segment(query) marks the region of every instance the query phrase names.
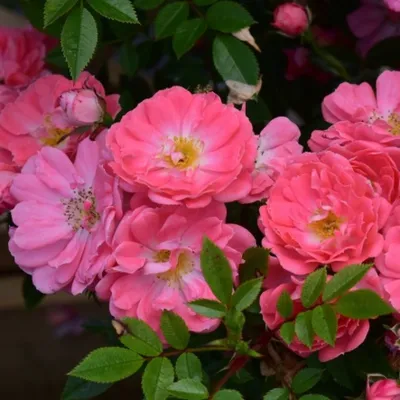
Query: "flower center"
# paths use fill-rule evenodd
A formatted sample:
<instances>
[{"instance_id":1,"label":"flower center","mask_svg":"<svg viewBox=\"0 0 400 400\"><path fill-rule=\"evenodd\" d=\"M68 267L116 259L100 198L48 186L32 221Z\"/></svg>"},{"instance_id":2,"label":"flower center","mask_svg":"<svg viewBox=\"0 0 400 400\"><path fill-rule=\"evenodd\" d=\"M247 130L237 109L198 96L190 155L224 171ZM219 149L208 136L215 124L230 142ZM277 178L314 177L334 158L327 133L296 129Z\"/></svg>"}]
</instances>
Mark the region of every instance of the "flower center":
<instances>
[{"instance_id":1,"label":"flower center","mask_svg":"<svg viewBox=\"0 0 400 400\"><path fill-rule=\"evenodd\" d=\"M165 162L170 166L177 169L181 170L185 170L197 166L200 155L203 149L203 144L200 140L193 138L187 137L175 136L163 147L163 153L162 157Z\"/></svg>"},{"instance_id":2,"label":"flower center","mask_svg":"<svg viewBox=\"0 0 400 400\"><path fill-rule=\"evenodd\" d=\"M183 252L178 255L178 261L176 267L169 270L161 273L157 275L158 278L166 281L170 284L174 284L178 283L183 276L189 273L193 270L194 266L194 262L193 261L190 253L186 251ZM166 250L162 250L161 252L166 252Z\"/></svg>"},{"instance_id":3,"label":"flower center","mask_svg":"<svg viewBox=\"0 0 400 400\"><path fill-rule=\"evenodd\" d=\"M171 252L168 250L160 250L154 255L153 260L157 263L163 263L168 261L170 257Z\"/></svg>"},{"instance_id":4,"label":"flower center","mask_svg":"<svg viewBox=\"0 0 400 400\"><path fill-rule=\"evenodd\" d=\"M46 137L41 138L41 142L46 146L50 146L55 147L59 145L62 141L66 139L73 130L72 127L61 129L63 128L56 127L53 123L50 115L47 115L44 119L44 126L48 134Z\"/></svg>"},{"instance_id":5,"label":"flower center","mask_svg":"<svg viewBox=\"0 0 400 400\"><path fill-rule=\"evenodd\" d=\"M96 210L96 200L93 194L92 188L84 189L74 191L76 197L69 199L60 200L64 206L64 214L69 225L76 231L82 228L90 232L92 229L100 219L100 215Z\"/></svg>"},{"instance_id":6,"label":"flower center","mask_svg":"<svg viewBox=\"0 0 400 400\"><path fill-rule=\"evenodd\" d=\"M320 239L325 240L330 238L334 236L335 231L339 229L342 223L342 219L335 215L333 212L329 211L326 217L322 219L309 223L309 226L311 229Z\"/></svg>"},{"instance_id":7,"label":"flower center","mask_svg":"<svg viewBox=\"0 0 400 400\"><path fill-rule=\"evenodd\" d=\"M391 113L389 116L387 121L391 128L389 131L392 135L396 136L400 135L400 115L399 115L395 113Z\"/></svg>"}]
</instances>

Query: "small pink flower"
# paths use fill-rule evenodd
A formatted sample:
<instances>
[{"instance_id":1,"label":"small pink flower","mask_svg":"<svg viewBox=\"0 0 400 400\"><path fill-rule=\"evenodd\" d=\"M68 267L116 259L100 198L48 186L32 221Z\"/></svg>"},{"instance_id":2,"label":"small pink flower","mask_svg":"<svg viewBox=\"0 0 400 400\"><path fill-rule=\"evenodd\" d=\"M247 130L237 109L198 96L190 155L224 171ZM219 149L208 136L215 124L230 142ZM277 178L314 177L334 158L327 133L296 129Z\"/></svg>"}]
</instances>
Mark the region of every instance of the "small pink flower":
<instances>
[{"instance_id":1,"label":"small pink flower","mask_svg":"<svg viewBox=\"0 0 400 400\"><path fill-rule=\"evenodd\" d=\"M366 400L400 400L400 385L393 379L381 379L371 385L367 384L367 393Z\"/></svg>"},{"instance_id":2,"label":"small pink flower","mask_svg":"<svg viewBox=\"0 0 400 400\"><path fill-rule=\"evenodd\" d=\"M360 8L348 15L347 19L350 29L359 40L358 45L358 49L362 56L366 56L369 50L378 43L388 38L396 36L400 34L400 9L398 0L362 0L362 4Z\"/></svg>"},{"instance_id":3,"label":"small pink flower","mask_svg":"<svg viewBox=\"0 0 400 400\"><path fill-rule=\"evenodd\" d=\"M205 207L214 199L223 202L235 201L247 196L251 189L251 175L256 154L256 138L253 133L251 123L243 113L237 110L231 105L224 105L216 94L192 94L179 86L157 92L152 98L144 101L124 116L121 122L113 125L109 130L108 143L115 161L110 164L116 173L136 190L147 192L152 201L162 204L184 204L192 208Z\"/></svg>"},{"instance_id":4,"label":"small pink flower","mask_svg":"<svg viewBox=\"0 0 400 400\"><path fill-rule=\"evenodd\" d=\"M13 180L17 174L18 170L16 166L12 162L12 158L10 153L6 150L0 148L0 214L7 210L10 210L15 204L15 200L10 193L10 187Z\"/></svg>"},{"instance_id":5,"label":"small pink flower","mask_svg":"<svg viewBox=\"0 0 400 400\"><path fill-rule=\"evenodd\" d=\"M399 198L400 192L400 177L398 169L396 165L390 156L384 152L370 148L360 141L354 141L342 146L330 146L328 150L340 154L349 160L355 172L365 176L370 182L376 194L383 197L393 204Z\"/></svg>"},{"instance_id":6,"label":"small pink flower","mask_svg":"<svg viewBox=\"0 0 400 400\"><path fill-rule=\"evenodd\" d=\"M31 28L23 29L0 27L0 81L4 81L6 85L14 87L23 87L28 85L42 73L45 65L44 60L46 54L45 35Z\"/></svg>"},{"instance_id":7,"label":"small pink flower","mask_svg":"<svg viewBox=\"0 0 400 400\"><path fill-rule=\"evenodd\" d=\"M110 301L110 313L117 318L127 316L136 317L146 322L154 329L159 332L160 317L163 310L169 310L178 314L183 318L191 331L198 332L210 331L218 326L219 320L206 318L195 313L187 306L187 302L200 298L215 299L201 272L200 265L200 255L203 238L207 236L222 249L230 262L234 275L237 275L237 268L241 261L244 250L255 245L254 237L245 229L237 225L225 224L226 210L224 205L214 202L202 209L190 210L183 206L161 206L156 208L146 205L141 206L134 200L137 207L125 214L114 236L113 245L116 265L108 270L106 275L95 288L100 298Z\"/></svg>"},{"instance_id":8,"label":"small pink flower","mask_svg":"<svg viewBox=\"0 0 400 400\"><path fill-rule=\"evenodd\" d=\"M375 257L381 252L383 245L383 237L379 232L385 223L392 207L385 198L377 196L367 179L354 171L350 162L340 155L327 151L318 154L304 153L293 160L279 177L270 192L270 196L266 206L261 207L259 224L265 235L263 246L270 249L278 258L284 269L299 275L309 273L322 264L330 264L335 272L350 264L362 262L371 257Z\"/></svg>"},{"instance_id":9,"label":"small pink flower","mask_svg":"<svg viewBox=\"0 0 400 400\"><path fill-rule=\"evenodd\" d=\"M14 102L8 104L0 114L0 140L3 147L10 151L16 164L22 167L29 158L36 153L44 146L51 146L59 148L71 156L75 151L79 136L73 134L78 125L69 120L66 114L59 104L59 99L65 92L90 87L101 97L105 99L107 106L107 112L114 117L119 110L117 95L105 96L104 89L100 82L84 71L75 83L59 75L50 75L38 79L23 92L19 96Z\"/></svg>"},{"instance_id":10,"label":"small pink flower","mask_svg":"<svg viewBox=\"0 0 400 400\"><path fill-rule=\"evenodd\" d=\"M94 284L112 259L109 245L117 222L121 216L121 197L118 187L118 180L106 171L99 156L99 148L96 142L86 139L79 144L74 165L61 150L49 147L45 147L36 155L29 159L11 186L11 193L18 202L12 212L12 217L17 228L10 228L10 237L9 248L19 266L26 272L32 275L35 286L43 293L53 293L64 288L70 290L73 294L77 294Z\"/></svg>"},{"instance_id":11,"label":"small pink flower","mask_svg":"<svg viewBox=\"0 0 400 400\"><path fill-rule=\"evenodd\" d=\"M14 101L18 96L18 90L15 89L11 87L4 85L0 85L0 114L6 105Z\"/></svg>"},{"instance_id":12,"label":"small pink flower","mask_svg":"<svg viewBox=\"0 0 400 400\"><path fill-rule=\"evenodd\" d=\"M291 36L296 36L301 34L307 29L309 24L309 20L307 12L305 8L295 3L284 3L276 8L274 12L274 21L272 24L274 27L280 30L284 33Z\"/></svg>"},{"instance_id":13,"label":"small pink flower","mask_svg":"<svg viewBox=\"0 0 400 400\"><path fill-rule=\"evenodd\" d=\"M79 126L85 126L92 125L99 122L103 119L105 108L104 100L98 96L94 90L88 89L76 89L63 93L60 97L60 105L63 111L65 112L68 119L72 125Z\"/></svg>"},{"instance_id":14,"label":"small pink flower","mask_svg":"<svg viewBox=\"0 0 400 400\"><path fill-rule=\"evenodd\" d=\"M264 283L265 290L260 297L261 312L265 323L268 328L275 331L279 338L278 328L286 321L277 311L277 303L280 296L285 290L288 293L293 301L293 316L296 316L305 310L301 303L300 298L303 284L305 277L296 276L289 273L285 270L271 257L269 273L267 278ZM317 351L320 361L326 362L355 349L364 341L369 330L369 321L355 321L337 314L338 324L338 329L335 346L331 347L328 343L317 337L314 338L311 348L306 347L296 335L288 348L304 358ZM374 290L381 294L382 290L379 278L375 271L371 270L363 280L359 283L358 288L366 288Z\"/></svg>"},{"instance_id":15,"label":"small pink flower","mask_svg":"<svg viewBox=\"0 0 400 400\"><path fill-rule=\"evenodd\" d=\"M288 161L291 157L302 153L302 147L298 142L300 135L300 129L286 117L279 117L270 121L267 125L261 132L258 138L257 156L255 164L255 169L252 174L252 188L248 196L241 200L242 203L249 203L268 198L269 190L279 175L284 169Z\"/></svg>"}]
</instances>

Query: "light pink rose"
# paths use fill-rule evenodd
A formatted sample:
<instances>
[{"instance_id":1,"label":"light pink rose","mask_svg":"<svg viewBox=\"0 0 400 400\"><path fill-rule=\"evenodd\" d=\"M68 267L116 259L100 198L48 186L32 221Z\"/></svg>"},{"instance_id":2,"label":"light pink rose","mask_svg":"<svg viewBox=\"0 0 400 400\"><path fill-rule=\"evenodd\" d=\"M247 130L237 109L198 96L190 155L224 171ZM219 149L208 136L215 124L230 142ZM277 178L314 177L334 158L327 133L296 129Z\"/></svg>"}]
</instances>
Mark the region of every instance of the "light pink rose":
<instances>
[{"instance_id":1,"label":"light pink rose","mask_svg":"<svg viewBox=\"0 0 400 400\"><path fill-rule=\"evenodd\" d=\"M255 164L255 169L252 174L252 188L248 196L241 200L242 203L249 203L268 198L269 190L279 175L285 168L288 159L295 155L302 154L302 147L298 142L300 135L300 129L286 117L279 117L270 121L262 131L258 137L257 156Z\"/></svg>"},{"instance_id":2,"label":"light pink rose","mask_svg":"<svg viewBox=\"0 0 400 400\"><path fill-rule=\"evenodd\" d=\"M17 174L18 169L12 162L12 158L10 153L6 150L0 148L0 214L7 210L9 210L15 205L15 200L10 193L10 187L13 180Z\"/></svg>"},{"instance_id":3,"label":"light pink rose","mask_svg":"<svg viewBox=\"0 0 400 400\"><path fill-rule=\"evenodd\" d=\"M361 7L348 15L347 19L350 29L359 40L357 46L359 51L362 56L366 56L369 50L378 43L388 38L396 36L400 34L400 10L395 11L398 6L398 0L396 5L396 0L362 0Z\"/></svg>"},{"instance_id":4,"label":"light pink rose","mask_svg":"<svg viewBox=\"0 0 400 400\"><path fill-rule=\"evenodd\" d=\"M340 154L349 160L355 172L365 176L370 182L376 194L383 197L393 204L399 197L400 186L399 188L400 177L397 166L389 155L381 151L369 148L359 141L354 141L342 146L330 146L328 150Z\"/></svg>"},{"instance_id":5,"label":"light pink rose","mask_svg":"<svg viewBox=\"0 0 400 400\"><path fill-rule=\"evenodd\" d=\"M0 113L4 108L7 104L13 102L18 96L18 90L15 89L11 87L4 85L0 85Z\"/></svg>"},{"instance_id":6,"label":"light pink rose","mask_svg":"<svg viewBox=\"0 0 400 400\"><path fill-rule=\"evenodd\" d=\"M327 122L334 123L341 121L362 122L369 124L377 133L377 135L396 136L400 135L400 71L384 71L378 78L376 84L376 97L373 90L369 84L364 82L359 85L346 83L340 84L338 88L324 99L322 109L324 117Z\"/></svg>"},{"instance_id":7,"label":"light pink rose","mask_svg":"<svg viewBox=\"0 0 400 400\"><path fill-rule=\"evenodd\" d=\"M105 108L104 100L98 96L94 90L82 88L84 89L76 89L62 93L59 100L61 108L62 108L71 124L77 126L82 126L91 125L99 122L103 119Z\"/></svg>"},{"instance_id":8,"label":"light pink rose","mask_svg":"<svg viewBox=\"0 0 400 400\"><path fill-rule=\"evenodd\" d=\"M279 177L270 192L268 203L260 209L259 224L265 235L263 246L270 249L278 258L284 269L299 275L310 273L321 264L329 264L335 272L350 264L363 262L369 258L379 255L383 246L383 238L379 231L385 224L391 209L389 202L384 198L377 196L367 179L354 171L349 161L340 155L328 151L317 154L305 153L295 158Z\"/></svg>"},{"instance_id":9,"label":"light pink rose","mask_svg":"<svg viewBox=\"0 0 400 400\"><path fill-rule=\"evenodd\" d=\"M74 154L79 137L73 133L78 126L70 121L59 104L59 99L62 94L70 91L90 87L102 98L107 102L107 112L114 117L119 110L117 95L106 96L102 84L85 71L76 82L71 81L60 75L50 75L38 79L23 92L19 96L14 102L8 104L0 114L0 140L4 148L11 152L15 164L22 167L29 157L35 154L45 145L59 148L70 155Z\"/></svg>"},{"instance_id":10,"label":"light pink rose","mask_svg":"<svg viewBox=\"0 0 400 400\"><path fill-rule=\"evenodd\" d=\"M215 93L201 94L192 94L179 86L157 92L153 97L144 101L123 117L121 122L113 125L109 130L108 143L115 161L110 164L116 173L137 191L146 191L153 202L172 205L183 204L192 208L204 207L210 203L212 199L223 202L235 201L247 196L251 189L251 176L256 155L256 139L250 122L244 114L230 105L224 105Z\"/></svg>"},{"instance_id":11,"label":"light pink rose","mask_svg":"<svg viewBox=\"0 0 400 400\"><path fill-rule=\"evenodd\" d=\"M391 10L400 13L400 0L384 0L385 5Z\"/></svg>"},{"instance_id":12,"label":"light pink rose","mask_svg":"<svg viewBox=\"0 0 400 400\"><path fill-rule=\"evenodd\" d=\"M393 379L382 379L370 385L367 385L367 393L366 400L400 400L400 385Z\"/></svg>"},{"instance_id":13,"label":"light pink rose","mask_svg":"<svg viewBox=\"0 0 400 400\"><path fill-rule=\"evenodd\" d=\"M110 244L116 225L121 216L121 196L118 186L118 179L108 173L103 166L99 154L100 150L96 142L86 139L79 144L74 164L60 149L45 147L25 164L20 175L15 177L10 191L18 203L12 211L12 218L17 227L10 229L10 237L9 248L17 264L26 272L32 275L35 286L43 293L53 293L62 289L67 289L73 294L81 293L96 282L112 259Z\"/></svg>"},{"instance_id":14,"label":"light pink rose","mask_svg":"<svg viewBox=\"0 0 400 400\"><path fill-rule=\"evenodd\" d=\"M14 87L25 87L38 77L44 70L44 60L46 53L46 47L45 40L46 36L31 28L12 28L0 27L0 81L3 81L6 85Z\"/></svg>"},{"instance_id":15,"label":"light pink rose","mask_svg":"<svg viewBox=\"0 0 400 400\"><path fill-rule=\"evenodd\" d=\"M306 310L302 306L300 298L302 289L305 278L291 274L285 270L276 262L271 258L269 273L267 278L264 283L265 290L260 297L261 312L265 323L268 328L275 331L279 338L278 328L286 321L277 311L277 302L281 294L285 291L288 293L293 301L293 317ZM338 326L338 330L334 348L316 336L310 349L298 340L297 335L289 346L290 350L303 357L307 357L314 352L318 352L318 356L321 362L326 362L353 350L359 346L365 339L369 330L369 321L353 320L337 314ZM357 286L357 288L365 288L373 290L379 294L383 293L380 280L376 272L372 269L366 276Z\"/></svg>"},{"instance_id":16,"label":"light pink rose","mask_svg":"<svg viewBox=\"0 0 400 400\"><path fill-rule=\"evenodd\" d=\"M357 146L361 146L372 149L377 152L383 152L389 155L395 163L398 169L400 169L400 137L391 134L387 131L383 129L376 129L370 125L362 122L354 123L346 121L342 121L335 124L323 131L317 130L313 132L308 143L311 150L317 152L325 150L330 150L331 146L347 146L357 141Z\"/></svg>"},{"instance_id":17,"label":"light pink rose","mask_svg":"<svg viewBox=\"0 0 400 400\"><path fill-rule=\"evenodd\" d=\"M274 20L272 24L274 27L280 30L284 33L291 36L296 36L301 34L307 29L309 24L309 20L307 12L305 8L298 4L294 3L284 3L276 8L274 11Z\"/></svg>"},{"instance_id":18,"label":"light pink rose","mask_svg":"<svg viewBox=\"0 0 400 400\"><path fill-rule=\"evenodd\" d=\"M214 202L202 209L191 210L183 206L161 206L157 207L145 205L141 206L135 201L136 208L125 214L114 236L113 246L116 265L108 270L106 275L95 288L99 298L110 301L110 313L117 318L127 316L136 317L146 322L156 331L160 333L160 318L163 310L173 311L183 318L191 331L198 332L210 331L219 325L219 320L206 318L195 313L187 306L187 302L200 298L215 299L201 272L200 265L200 254L204 236L208 237L223 250L231 265L234 276L237 276L237 268L242 260L242 254L246 249L255 245L255 239L247 230L237 225L225 223L226 209L224 205Z\"/></svg>"}]
</instances>

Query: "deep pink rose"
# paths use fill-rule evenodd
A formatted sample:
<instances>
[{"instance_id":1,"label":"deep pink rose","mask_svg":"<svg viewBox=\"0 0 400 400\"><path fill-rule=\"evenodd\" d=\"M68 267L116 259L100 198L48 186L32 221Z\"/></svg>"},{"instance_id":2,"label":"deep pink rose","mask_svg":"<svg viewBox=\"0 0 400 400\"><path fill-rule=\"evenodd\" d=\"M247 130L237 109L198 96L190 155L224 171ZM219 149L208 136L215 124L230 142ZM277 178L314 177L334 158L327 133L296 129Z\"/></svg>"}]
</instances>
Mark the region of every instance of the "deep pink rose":
<instances>
[{"instance_id":1,"label":"deep pink rose","mask_svg":"<svg viewBox=\"0 0 400 400\"><path fill-rule=\"evenodd\" d=\"M14 87L24 87L28 85L42 73L44 69L44 60L46 53L46 47L45 40L46 36L31 28L23 28L25 29L0 27L0 81L4 81L6 85Z\"/></svg>"},{"instance_id":2,"label":"deep pink rose","mask_svg":"<svg viewBox=\"0 0 400 400\"><path fill-rule=\"evenodd\" d=\"M265 235L263 246L271 249L285 269L299 275L309 273L322 264L330 264L335 272L350 264L362 262L371 257L375 257L381 252L383 245L383 237L379 231L384 226L391 209L390 203L382 197L377 196L368 179L354 171L349 161L340 155L327 151L317 154L305 153L295 158L277 180L270 192L268 203L260 209L259 224Z\"/></svg>"},{"instance_id":3,"label":"deep pink rose","mask_svg":"<svg viewBox=\"0 0 400 400\"><path fill-rule=\"evenodd\" d=\"M2 111L7 104L13 102L18 96L18 90L8 86L4 85L0 85L0 112Z\"/></svg>"},{"instance_id":4,"label":"deep pink rose","mask_svg":"<svg viewBox=\"0 0 400 400\"><path fill-rule=\"evenodd\" d=\"M400 13L400 0L384 0L385 5L391 10Z\"/></svg>"},{"instance_id":5,"label":"deep pink rose","mask_svg":"<svg viewBox=\"0 0 400 400\"><path fill-rule=\"evenodd\" d=\"M251 176L256 156L256 139L250 122L243 112L236 109L231 105L224 105L215 93L207 93L193 94L179 86L156 92L153 97L144 101L123 117L120 123L116 123L110 128L107 142L113 154L114 160L111 165L115 172L131 186L133 190L147 192L152 201L162 204L176 205L183 204L192 208L206 207L213 199L222 202L235 201L247 196L251 189Z\"/></svg>"},{"instance_id":6,"label":"deep pink rose","mask_svg":"<svg viewBox=\"0 0 400 400\"><path fill-rule=\"evenodd\" d=\"M249 232L240 226L225 223L226 209L223 204L214 202L202 209L191 210L183 206L149 206L149 199L144 200L147 204L141 206L134 195L131 205L137 207L125 214L115 234L112 244L116 265L107 269L107 274L95 288L100 299L109 300L111 314L117 318L128 316L140 318L160 333L160 318L163 310L173 311L183 318L191 331L198 332L210 331L219 325L220 320L207 318L197 314L187 306L187 302L200 298L215 299L201 272L200 265L200 255L204 236L208 237L220 247L230 262L234 276L237 276L237 269L242 260L242 254L246 249L255 245L255 240Z\"/></svg>"},{"instance_id":7,"label":"deep pink rose","mask_svg":"<svg viewBox=\"0 0 400 400\"><path fill-rule=\"evenodd\" d=\"M298 4L294 3L284 3L276 8L274 12L274 20L272 25L286 34L292 36L296 36L302 34L307 28L309 24L309 20L307 12L305 8Z\"/></svg>"},{"instance_id":8,"label":"deep pink rose","mask_svg":"<svg viewBox=\"0 0 400 400\"><path fill-rule=\"evenodd\" d=\"M400 400L400 386L395 380L391 379L382 379L370 385L367 385L367 393L366 400Z\"/></svg>"}]
</instances>

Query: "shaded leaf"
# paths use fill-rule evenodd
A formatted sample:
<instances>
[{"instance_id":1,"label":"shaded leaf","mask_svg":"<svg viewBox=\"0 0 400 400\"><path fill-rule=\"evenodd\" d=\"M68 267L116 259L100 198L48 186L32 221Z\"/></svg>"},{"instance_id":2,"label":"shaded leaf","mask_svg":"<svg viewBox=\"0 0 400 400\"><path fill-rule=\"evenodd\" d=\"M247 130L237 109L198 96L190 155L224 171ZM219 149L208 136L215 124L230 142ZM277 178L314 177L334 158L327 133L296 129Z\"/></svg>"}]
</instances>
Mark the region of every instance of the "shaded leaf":
<instances>
[{"instance_id":1,"label":"shaded leaf","mask_svg":"<svg viewBox=\"0 0 400 400\"><path fill-rule=\"evenodd\" d=\"M293 378L291 387L295 394L301 394L309 390L315 386L321 379L324 371L322 369L312 368L305 368L297 373Z\"/></svg>"},{"instance_id":2,"label":"shaded leaf","mask_svg":"<svg viewBox=\"0 0 400 400\"><path fill-rule=\"evenodd\" d=\"M206 387L202 383L197 380L191 379L184 379L170 385L168 389L169 393L175 397L180 399L193 400L202 400L208 398L208 391Z\"/></svg>"},{"instance_id":3,"label":"shaded leaf","mask_svg":"<svg viewBox=\"0 0 400 400\"><path fill-rule=\"evenodd\" d=\"M201 381L203 374L201 362L199 358L195 354L189 353L184 353L178 357L175 368L178 379L196 379Z\"/></svg>"},{"instance_id":4,"label":"shaded leaf","mask_svg":"<svg viewBox=\"0 0 400 400\"><path fill-rule=\"evenodd\" d=\"M146 367L142 377L142 388L147 400L165 400L169 395L167 388L171 385L174 380L174 370L173 366L171 362L168 358L163 357L159 358L156 358L150 361Z\"/></svg>"},{"instance_id":5,"label":"shaded leaf","mask_svg":"<svg viewBox=\"0 0 400 400\"><path fill-rule=\"evenodd\" d=\"M301 301L304 307L308 308L312 306L316 302L320 296L325 286L327 277L327 273L326 268L322 268L315 271L308 276L305 281L302 288L301 297Z\"/></svg>"},{"instance_id":6,"label":"shaded leaf","mask_svg":"<svg viewBox=\"0 0 400 400\"><path fill-rule=\"evenodd\" d=\"M132 43L126 41L121 48L120 57L120 63L124 74L129 77L133 77L138 68L139 62L138 55L135 48Z\"/></svg>"},{"instance_id":7,"label":"shaded leaf","mask_svg":"<svg viewBox=\"0 0 400 400\"><path fill-rule=\"evenodd\" d=\"M189 331L183 319L179 316L169 311L165 310L162 314L161 319L161 329L168 343L173 347L177 349L182 350L186 348L188 344L190 336Z\"/></svg>"},{"instance_id":8,"label":"shaded leaf","mask_svg":"<svg viewBox=\"0 0 400 400\"><path fill-rule=\"evenodd\" d=\"M213 398L213 400L243 400L243 398L241 394L238 391L234 390L222 390L218 392L217 392Z\"/></svg>"},{"instance_id":9,"label":"shaded leaf","mask_svg":"<svg viewBox=\"0 0 400 400\"><path fill-rule=\"evenodd\" d=\"M249 307L257 298L261 290L262 283L264 278L257 278L259 279L250 280L240 285L235 292L232 298L232 306L236 308L237 310L242 311Z\"/></svg>"},{"instance_id":10,"label":"shaded leaf","mask_svg":"<svg viewBox=\"0 0 400 400\"><path fill-rule=\"evenodd\" d=\"M173 41L172 42L174 51L178 58L180 58L194 46L207 29L207 24L203 18L195 18L197 19L192 19L182 22L177 28L173 37Z\"/></svg>"},{"instance_id":11,"label":"shaded leaf","mask_svg":"<svg viewBox=\"0 0 400 400\"><path fill-rule=\"evenodd\" d=\"M288 389L286 388L277 388L268 392L263 398L263 400L289 400L289 395L290 393Z\"/></svg>"},{"instance_id":12,"label":"shaded leaf","mask_svg":"<svg viewBox=\"0 0 400 400\"><path fill-rule=\"evenodd\" d=\"M312 311L306 311L308 312L303 312L297 315L295 322L295 332L300 342L304 343L307 347L311 348L313 342L314 336L314 332L312 326Z\"/></svg>"},{"instance_id":13,"label":"shaded leaf","mask_svg":"<svg viewBox=\"0 0 400 400\"><path fill-rule=\"evenodd\" d=\"M113 385L109 383L97 383L70 376L68 378L62 394L61 400L79 400L90 399L100 395L109 389Z\"/></svg>"},{"instance_id":14,"label":"shaded leaf","mask_svg":"<svg viewBox=\"0 0 400 400\"><path fill-rule=\"evenodd\" d=\"M287 322L282 325L279 331L280 335L285 342L286 344L290 345L294 338L295 332L295 326L294 322L290 321L291 322Z\"/></svg>"},{"instance_id":15,"label":"shaded leaf","mask_svg":"<svg viewBox=\"0 0 400 400\"><path fill-rule=\"evenodd\" d=\"M226 312L226 307L222 304L216 301L207 299L199 299L188 303L188 306L197 313L204 316L211 318L223 318Z\"/></svg>"},{"instance_id":16,"label":"shaded leaf","mask_svg":"<svg viewBox=\"0 0 400 400\"><path fill-rule=\"evenodd\" d=\"M312 312L312 326L315 333L319 337L332 346L334 346L336 338L338 328L338 324L336 314L332 307L328 304L317 306Z\"/></svg>"},{"instance_id":17,"label":"shaded leaf","mask_svg":"<svg viewBox=\"0 0 400 400\"><path fill-rule=\"evenodd\" d=\"M293 302L289 294L285 289L281 294L278 299L277 305L277 309L280 315L284 318L289 318L292 316L294 308Z\"/></svg>"},{"instance_id":18,"label":"shaded leaf","mask_svg":"<svg viewBox=\"0 0 400 400\"><path fill-rule=\"evenodd\" d=\"M71 10L77 2L79 0L47 0L45 4L44 11L44 27L46 27Z\"/></svg>"},{"instance_id":19,"label":"shaded leaf","mask_svg":"<svg viewBox=\"0 0 400 400\"><path fill-rule=\"evenodd\" d=\"M135 0L134 4L135 4L136 7L144 10L148 10L156 8L162 4L163 4L165 0Z\"/></svg>"},{"instance_id":20,"label":"shaded leaf","mask_svg":"<svg viewBox=\"0 0 400 400\"><path fill-rule=\"evenodd\" d=\"M90 6L98 13L104 17L113 20L125 23L139 23L138 19L135 11L130 0L87 0Z\"/></svg>"},{"instance_id":21,"label":"shaded leaf","mask_svg":"<svg viewBox=\"0 0 400 400\"><path fill-rule=\"evenodd\" d=\"M155 20L155 33L156 39L160 39L165 38L174 34L177 28L182 22L186 20L189 14L189 6L186 2L182 1L178 1L166 5L159 11Z\"/></svg>"},{"instance_id":22,"label":"shaded leaf","mask_svg":"<svg viewBox=\"0 0 400 400\"><path fill-rule=\"evenodd\" d=\"M239 277L241 283L259 277L265 277L268 271L269 251L266 249L259 247L254 247L246 250L243 255L244 263L240 266L239 271Z\"/></svg>"}]
</instances>

